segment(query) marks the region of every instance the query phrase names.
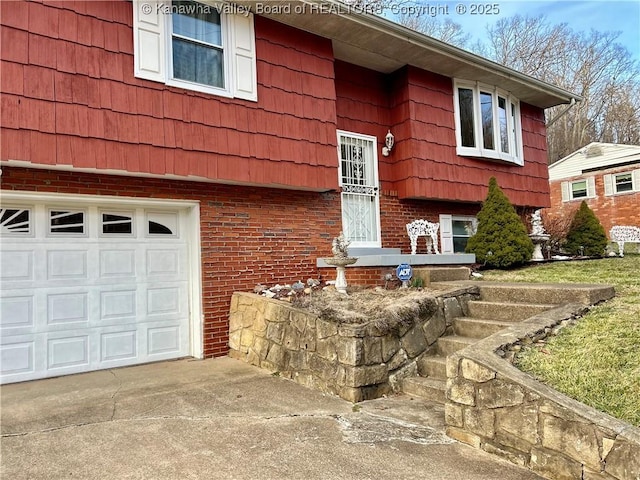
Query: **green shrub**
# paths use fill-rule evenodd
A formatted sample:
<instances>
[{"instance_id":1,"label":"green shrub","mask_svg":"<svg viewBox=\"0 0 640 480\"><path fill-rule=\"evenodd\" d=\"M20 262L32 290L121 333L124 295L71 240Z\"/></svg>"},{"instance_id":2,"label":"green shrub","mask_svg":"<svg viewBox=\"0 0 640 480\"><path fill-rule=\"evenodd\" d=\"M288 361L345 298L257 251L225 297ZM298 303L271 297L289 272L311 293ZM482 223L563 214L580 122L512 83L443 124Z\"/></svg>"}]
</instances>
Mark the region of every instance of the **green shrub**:
<instances>
[{"instance_id":1,"label":"green shrub","mask_svg":"<svg viewBox=\"0 0 640 480\"><path fill-rule=\"evenodd\" d=\"M579 207L572 221L563 248L569 253L576 255L582 255L594 257L603 257L607 243L607 239L603 226L584 200Z\"/></svg>"},{"instance_id":2,"label":"green shrub","mask_svg":"<svg viewBox=\"0 0 640 480\"><path fill-rule=\"evenodd\" d=\"M513 206L498 185L496 180L493 176L490 180L488 194L478 215L478 224L477 231L467 242L466 253L475 253L477 262L492 267L505 268L522 264L531 260L534 246L521 219L516 212Z\"/></svg>"}]
</instances>

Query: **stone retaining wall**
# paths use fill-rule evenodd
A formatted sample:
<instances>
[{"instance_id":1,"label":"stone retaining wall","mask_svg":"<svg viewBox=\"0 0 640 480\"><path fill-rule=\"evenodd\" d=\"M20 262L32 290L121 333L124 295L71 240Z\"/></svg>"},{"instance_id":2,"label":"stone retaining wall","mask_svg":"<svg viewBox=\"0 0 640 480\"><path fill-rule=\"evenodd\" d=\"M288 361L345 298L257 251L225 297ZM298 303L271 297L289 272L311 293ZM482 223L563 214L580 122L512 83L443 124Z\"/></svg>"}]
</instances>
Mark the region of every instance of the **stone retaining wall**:
<instances>
[{"instance_id":1,"label":"stone retaining wall","mask_svg":"<svg viewBox=\"0 0 640 480\"><path fill-rule=\"evenodd\" d=\"M455 317L465 315L468 300L478 298L478 287L465 287L452 292L442 293L433 298L433 313L426 318L416 318L411 325L390 333L381 331L371 323L362 325L340 324L323 320L314 315L278 300L269 299L252 293L237 292L231 297L229 355L296 381L300 384L334 394L353 402L376 398L398 389L402 378L417 375L420 359L427 354Z\"/></svg>"},{"instance_id":2,"label":"stone retaining wall","mask_svg":"<svg viewBox=\"0 0 640 480\"><path fill-rule=\"evenodd\" d=\"M515 367L506 358L511 358L513 349L549 335L560 326L583 312L585 307L575 304L550 310L495 334L470 347L449 356L447 360L447 400L445 411L448 435L456 439L526 467L547 478L558 480L594 480L599 479L640 480L640 429L632 426L574 400L539 382Z\"/></svg>"}]
</instances>

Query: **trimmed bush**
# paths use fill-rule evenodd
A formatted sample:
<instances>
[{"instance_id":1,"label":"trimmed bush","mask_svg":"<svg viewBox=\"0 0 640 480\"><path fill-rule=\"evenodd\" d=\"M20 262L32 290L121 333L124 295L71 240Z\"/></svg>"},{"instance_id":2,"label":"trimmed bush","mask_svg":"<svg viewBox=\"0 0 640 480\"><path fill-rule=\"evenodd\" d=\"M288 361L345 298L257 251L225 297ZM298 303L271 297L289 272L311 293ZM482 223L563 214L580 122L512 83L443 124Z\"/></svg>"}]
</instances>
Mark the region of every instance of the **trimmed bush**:
<instances>
[{"instance_id":1,"label":"trimmed bush","mask_svg":"<svg viewBox=\"0 0 640 480\"><path fill-rule=\"evenodd\" d=\"M467 242L466 253L475 253L476 261L490 267L503 268L520 265L531 260L534 246L521 219L516 212L509 200L499 187L495 177L490 178L488 194L477 217L478 221L477 231Z\"/></svg>"},{"instance_id":2,"label":"trimmed bush","mask_svg":"<svg viewBox=\"0 0 640 480\"><path fill-rule=\"evenodd\" d=\"M574 255L583 255L593 257L603 257L607 243L607 239L603 226L584 200L579 207L570 225L564 246L564 250Z\"/></svg>"}]
</instances>

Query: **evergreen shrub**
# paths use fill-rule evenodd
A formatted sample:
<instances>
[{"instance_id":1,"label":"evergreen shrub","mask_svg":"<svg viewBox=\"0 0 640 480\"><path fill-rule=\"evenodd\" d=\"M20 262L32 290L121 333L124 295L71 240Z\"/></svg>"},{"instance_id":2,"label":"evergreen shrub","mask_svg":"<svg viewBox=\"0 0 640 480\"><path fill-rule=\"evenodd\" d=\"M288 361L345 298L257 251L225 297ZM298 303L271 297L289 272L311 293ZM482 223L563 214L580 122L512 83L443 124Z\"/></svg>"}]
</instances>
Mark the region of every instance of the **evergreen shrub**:
<instances>
[{"instance_id":1,"label":"evergreen shrub","mask_svg":"<svg viewBox=\"0 0 640 480\"><path fill-rule=\"evenodd\" d=\"M586 201L582 201L580 207L576 212L571 224L563 247L566 252L575 255L583 255L593 257L603 257L608 242L604 229L599 220L587 204Z\"/></svg>"},{"instance_id":2,"label":"evergreen shrub","mask_svg":"<svg viewBox=\"0 0 640 480\"><path fill-rule=\"evenodd\" d=\"M495 177L490 178L488 194L477 217L478 221L477 231L467 242L466 253L475 253L476 261L490 267L499 268L506 268L520 265L531 260L534 247L533 243L528 234L525 226L512 204L500 188Z\"/></svg>"}]
</instances>

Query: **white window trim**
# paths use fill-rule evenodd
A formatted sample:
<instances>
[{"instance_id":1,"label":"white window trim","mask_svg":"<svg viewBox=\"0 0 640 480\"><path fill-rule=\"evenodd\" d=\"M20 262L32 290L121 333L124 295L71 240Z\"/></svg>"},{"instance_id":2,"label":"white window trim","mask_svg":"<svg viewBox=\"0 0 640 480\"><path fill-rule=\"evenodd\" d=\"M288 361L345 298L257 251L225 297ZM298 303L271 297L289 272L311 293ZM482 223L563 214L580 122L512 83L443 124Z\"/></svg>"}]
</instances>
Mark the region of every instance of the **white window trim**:
<instances>
[{"instance_id":1,"label":"white window trim","mask_svg":"<svg viewBox=\"0 0 640 480\"><path fill-rule=\"evenodd\" d=\"M134 75L139 78L162 83L166 85L228 98L237 98L257 102L257 81L254 18L252 13L226 13L225 7L234 12L232 4L207 0L194 0L219 10L221 21L225 89L173 78L172 49L172 18L169 0L133 0L134 60Z\"/></svg>"},{"instance_id":2,"label":"white window trim","mask_svg":"<svg viewBox=\"0 0 640 480\"><path fill-rule=\"evenodd\" d=\"M611 174L607 174L603 176L605 191L605 196L623 195L636 193L640 191L640 169L634 169L636 170L624 171ZM632 184L632 190L618 192L616 189L615 177L619 175L624 175L627 174L631 174Z\"/></svg>"},{"instance_id":3,"label":"white window trim","mask_svg":"<svg viewBox=\"0 0 640 480\"><path fill-rule=\"evenodd\" d=\"M233 98L233 92L231 91L230 64L231 37L228 17L225 13L220 13L221 35L222 45L219 46L223 56L223 77L224 87L216 87L173 77L173 28L172 15L168 14L164 15L166 24L166 40L167 44L166 49L166 58L167 72L166 85L189 90L212 94L229 98ZM206 4L206 2L192 0L201 3Z\"/></svg>"},{"instance_id":4,"label":"white window trim","mask_svg":"<svg viewBox=\"0 0 640 480\"><path fill-rule=\"evenodd\" d=\"M453 221L471 221L475 223L477 229L477 217L472 215L461 215L439 214L440 232L440 247L441 253L455 254L466 253L464 252L455 252L454 248Z\"/></svg>"},{"instance_id":5,"label":"white window trim","mask_svg":"<svg viewBox=\"0 0 640 480\"><path fill-rule=\"evenodd\" d=\"M503 161L522 166L524 164L520 102L508 92L501 90L496 87L482 84L478 82L473 82L458 80L454 80L454 105L457 153L458 155L484 158ZM459 88L469 89L473 91L474 113L474 135L476 147L467 147L462 145L462 137L459 104ZM495 150L483 148L480 95L481 91L492 95L493 134ZM498 104L497 97L503 97L507 102L507 133L509 145L509 151L516 154L500 152L500 145ZM511 114L511 104L516 106L515 127ZM510 131L515 130L515 144Z\"/></svg>"},{"instance_id":6,"label":"white window trim","mask_svg":"<svg viewBox=\"0 0 640 480\"><path fill-rule=\"evenodd\" d=\"M580 201L597 197L596 196L595 185L595 177L592 176L584 178L571 180L572 181L565 181L561 183L561 187L562 199L563 202L574 201ZM572 185L575 183L581 182L586 180L586 189L587 195L583 197L574 197Z\"/></svg>"}]
</instances>

